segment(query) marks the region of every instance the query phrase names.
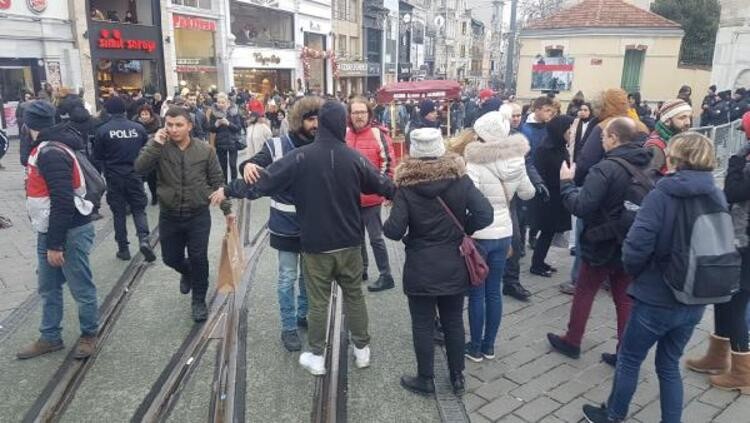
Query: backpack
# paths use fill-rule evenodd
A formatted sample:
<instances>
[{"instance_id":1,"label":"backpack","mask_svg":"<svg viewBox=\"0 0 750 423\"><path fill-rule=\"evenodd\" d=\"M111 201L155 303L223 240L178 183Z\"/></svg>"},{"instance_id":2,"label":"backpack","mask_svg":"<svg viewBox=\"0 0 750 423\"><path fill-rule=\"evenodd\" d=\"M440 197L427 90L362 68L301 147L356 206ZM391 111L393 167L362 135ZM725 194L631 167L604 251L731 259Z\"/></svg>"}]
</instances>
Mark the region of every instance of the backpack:
<instances>
[{"instance_id":1,"label":"backpack","mask_svg":"<svg viewBox=\"0 0 750 423\"><path fill-rule=\"evenodd\" d=\"M612 219L606 211L602 210L601 212L604 217L605 223L586 230L584 235L586 239L595 242L600 242L608 240L615 239L618 244L622 244L626 237L629 230L632 225L645 197L654 187L654 183L643 170L634 166L626 160L620 157L609 157L607 160L613 161L626 170L630 178L630 182L625 190L622 209L617 219Z\"/></svg>"},{"instance_id":2,"label":"backpack","mask_svg":"<svg viewBox=\"0 0 750 423\"><path fill-rule=\"evenodd\" d=\"M687 305L714 304L728 302L739 289L740 285L741 257L734 244L734 230L730 214L726 207L706 195L680 199L675 221L672 242L672 251L663 273L664 280L673 293L677 301Z\"/></svg>"},{"instance_id":3,"label":"backpack","mask_svg":"<svg viewBox=\"0 0 750 423\"><path fill-rule=\"evenodd\" d=\"M79 151L74 151L64 144L53 140L50 144L55 147L63 150L74 157L78 163L83 175L85 184L86 192L84 199L91 202L95 208L100 206L102 197L106 190L106 182L104 178L101 174L90 161L86 155Z\"/></svg>"}]
</instances>

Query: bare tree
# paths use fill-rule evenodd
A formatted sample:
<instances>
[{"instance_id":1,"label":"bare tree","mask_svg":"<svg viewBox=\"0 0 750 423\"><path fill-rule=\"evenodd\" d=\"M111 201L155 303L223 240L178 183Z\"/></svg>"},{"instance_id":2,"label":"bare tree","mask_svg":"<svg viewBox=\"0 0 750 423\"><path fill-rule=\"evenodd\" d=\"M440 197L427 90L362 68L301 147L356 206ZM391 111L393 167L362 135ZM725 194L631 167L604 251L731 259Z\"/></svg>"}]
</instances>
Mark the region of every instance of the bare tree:
<instances>
[{"instance_id":1,"label":"bare tree","mask_svg":"<svg viewBox=\"0 0 750 423\"><path fill-rule=\"evenodd\" d=\"M526 21L545 18L556 12L562 8L566 2L565 0L519 0L519 8L524 19Z\"/></svg>"}]
</instances>

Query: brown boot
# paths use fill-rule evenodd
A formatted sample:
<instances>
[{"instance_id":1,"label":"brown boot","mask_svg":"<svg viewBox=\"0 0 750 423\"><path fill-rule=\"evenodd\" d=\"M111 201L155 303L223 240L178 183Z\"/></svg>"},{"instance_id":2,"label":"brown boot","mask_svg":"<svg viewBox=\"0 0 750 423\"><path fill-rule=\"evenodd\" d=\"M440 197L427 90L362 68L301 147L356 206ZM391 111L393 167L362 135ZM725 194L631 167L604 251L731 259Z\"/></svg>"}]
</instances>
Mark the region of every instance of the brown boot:
<instances>
[{"instance_id":1,"label":"brown boot","mask_svg":"<svg viewBox=\"0 0 750 423\"><path fill-rule=\"evenodd\" d=\"M750 352L731 352L731 370L727 373L710 377L711 384L717 388L725 390L738 390L745 395L750 395Z\"/></svg>"},{"instance_id":2,"label":"brown boot","mask_svg":"<svg viewBox=\"0 0 750 423\"><path fill-rule=\"evenodd\" d=\"M95 350L97 338L94 336L81 336L75 353L74 358L79 360L87 358L93 354Z\"/></svg>"},{"instance_id":3,"label":"brown boot","mask_svg":"<svg viewBox=\"0 0 750 423\"><path fill-rule=\"evenodd\" d=\"M709 343L706 354L703 357L694 359L688 359L685 364L687 368L696 372L701 373L715 375L721 374L727 372L730 366L730 344L728 338L722 338L715 335L711 334L709 338Z\"/></svg>"},{"instance_id":4,"label":"brown boot","mask_svg":"<svg viewBox=\"0 0 750 423\"><path fill-rule=\"evenodd\" d=\"M57 343L53 343L40 339L23 348L22 350L18 351L16 355L18 359L28 359L36 357L45 354L63 349L64 345L62 341L58 341Z\"/></svg>"}]
</instances>

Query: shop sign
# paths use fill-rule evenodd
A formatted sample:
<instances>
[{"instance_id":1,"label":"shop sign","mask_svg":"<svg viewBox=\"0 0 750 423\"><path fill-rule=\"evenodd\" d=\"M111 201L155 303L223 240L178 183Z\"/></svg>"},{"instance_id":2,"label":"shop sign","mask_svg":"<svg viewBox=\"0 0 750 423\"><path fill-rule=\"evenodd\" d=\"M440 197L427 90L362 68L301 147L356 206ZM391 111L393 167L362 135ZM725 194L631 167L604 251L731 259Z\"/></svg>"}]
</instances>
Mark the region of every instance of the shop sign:
<instances>
[{"instance_id":1,"label":"shop sign","mask_svg":"<svg viewBox=\"0 0 750 423\"><path fill-rule=\"evenodd\" d=\"M46 9L48 5L48 1L46 0L27 0L27 7L33 12L37 14L39 14L43 13ZM7 2L10 3L10 0Z\"/></svg>"},{"instance_id":2,"label":"shop sign","mask_svg":"<svg viewBox=\"0 0 750 423\"><path fill-rule=\"evenodd\" d=\"M376 63L356 62L337 62L338 70L340 76L345 77L370 76L379 76L381 72L380 65Z\"/></svg>"},{"instance_id":3,"label":"shop sign","mask_svg":"<svg viewBox=\"0 0 750 423\"><path fill-rule=\"evenodd\" d=\"M260 63L264 66L265 66L270 63L274 64L278 64L281 62L281 58L275 55L265 56L261 53L260 52L256 52L252 55L254 56L256 62Z\"/></svg>"},{"instance_id":4,"label":"shop sign","mask_svg":"<svg viewBox=\"0 0 750 423\"><path fill-rule=\"evenodd\" d=\"M155 51L157 46L155 40L135 39L123 39L121 30L117 29L101 29L99 33L99 38L97 44L99 48L104 49L142 50L152 54Z\"/></svg>"},{"instance_id":5,"label":"shop sign","mask_svg":"<svg viewBox=\"0 0 750 423\"><path fill-rule=\"evenodd\" d=\"M310 30L313 31L321 31L321 24L319 23L315 23L311 21L309 23Z\"/></svg>"},{"instance_id":6,"label":"shop sign","mask_svg":"<svg viewBox=\"0 0 750 423\"><path fill-rule=\"evenodd\" d=\"M177 73L194 73L198 72L211 73L217 73L217 68L212 66L192 65L179 65L175 67Z\"/></svg>"},{"instance_id":7,"label":"shop sign","mask_svg":"<svg viewBox=\"0 0 750 423\"><path fill-rule=\"evenodd\" d=\"M216 30L216 22L212 20L205 19L183 15L173 14L173 22L174 28L215 32Z\"/></svg>"},{"instance_id":8,"label":"shop sign","mask_svg":"<svg viewBox=\"0 0 750 423\"><path fill-rule=\"evenodd\" d=\"M11 0L0 0L0 10L9 9L11 5Z\"/></svg>"}]
</instances>

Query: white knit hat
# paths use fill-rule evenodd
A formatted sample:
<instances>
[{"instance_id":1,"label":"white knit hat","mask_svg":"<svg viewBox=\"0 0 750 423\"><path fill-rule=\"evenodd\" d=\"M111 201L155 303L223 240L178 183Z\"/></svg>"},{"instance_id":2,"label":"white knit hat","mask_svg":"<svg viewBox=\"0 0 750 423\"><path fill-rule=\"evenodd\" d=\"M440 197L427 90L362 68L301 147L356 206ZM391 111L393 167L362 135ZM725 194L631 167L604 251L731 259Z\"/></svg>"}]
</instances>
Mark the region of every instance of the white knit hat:
<instances>
[{"instance_id":1,"label":"white knit hat","mask_svg":"<svg viewBox=\"0 0 750 423\"><path fill-rule=\"evenodd\" d=\"M476 120L473 127L477 135L485 142L494 142L503 140L508 137L510 130L510 122L504 113L498 111L494 111L485 114Z\"/></svg>"},{"instance_id":2,"label":"white knit hat","mask_svg":"<svg viewBox=\"0 0 750 423\"><path fill-rule=\"evenodd\" d=\"M660 110L660 119L662 122L666 122L670 119L680 114L684 113L688 113L692 115L693 111L691 107L688 103L681 99L667 100L662 106Z\"/></svg>"},{"instance_id":3,"label":"white knit hat","mask_svg":"<svg viewBox=\"0 0 750 423\"><path fill-rule=\"evenodd\" d=\"M409 153L412 158L434 158L443 156L446 151L441 131L436 128L418 128L410 132L410 148Z\"/></svg>"}]
</instances>

